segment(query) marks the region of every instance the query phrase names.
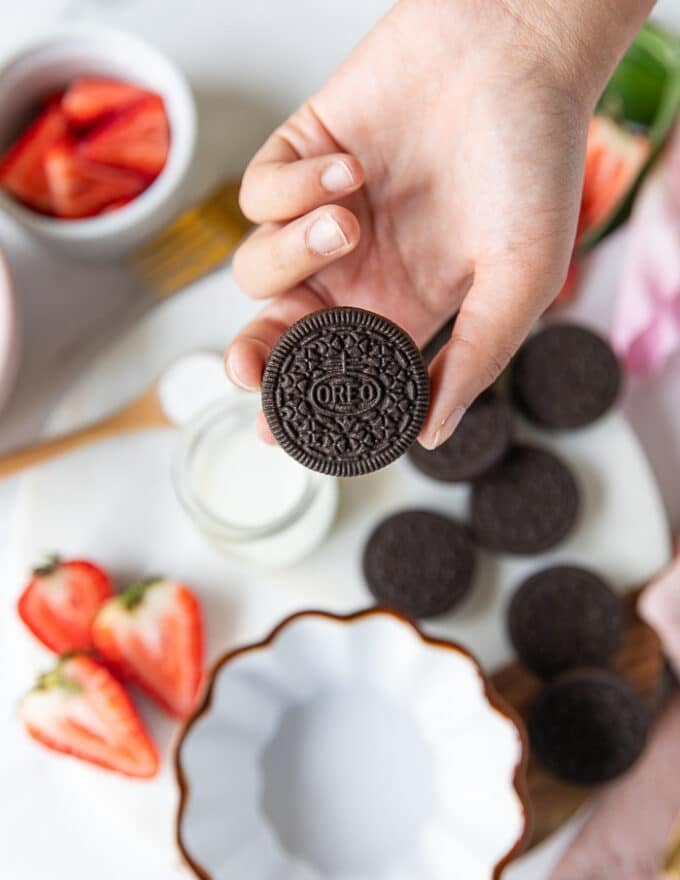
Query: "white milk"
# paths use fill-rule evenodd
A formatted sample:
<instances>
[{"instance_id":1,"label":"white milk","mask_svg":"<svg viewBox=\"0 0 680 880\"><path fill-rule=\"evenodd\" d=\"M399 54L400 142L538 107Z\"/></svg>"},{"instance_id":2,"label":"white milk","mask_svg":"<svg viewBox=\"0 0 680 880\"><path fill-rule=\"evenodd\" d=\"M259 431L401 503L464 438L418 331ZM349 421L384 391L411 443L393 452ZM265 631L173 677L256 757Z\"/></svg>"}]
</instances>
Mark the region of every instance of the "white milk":
<instances>
[{"instance_id":1,"label":"white milk","mask_svg":"<svg viewBox=\"0 0 680 880\"><path fill-rule=\"evenodd\" d=\"M227 397L203 411L184 428L175 463L176 486L180 499L196 524L221 551L270 567L277 567L297 562L313 550L323 539L331 526L337 506L337 480L305 469L277 447L263 443L255 433L254 424L260 401L255 395Z\"/></svg>"},{"instance_id":2,"label":"white milk","mask_svg":"<svg viewBox=\"0 0 680 880\"><path fill-rule=\"evenodd\" d=\"M213 429L196 450L193 467L193 479L195 488L207 509L218 518L237 527L262 527L291 513L301 502L310 481L303 469L277 447L267 445L257 438L252 428L247 426L237 431Z\"/></svg>"}]
</instances>

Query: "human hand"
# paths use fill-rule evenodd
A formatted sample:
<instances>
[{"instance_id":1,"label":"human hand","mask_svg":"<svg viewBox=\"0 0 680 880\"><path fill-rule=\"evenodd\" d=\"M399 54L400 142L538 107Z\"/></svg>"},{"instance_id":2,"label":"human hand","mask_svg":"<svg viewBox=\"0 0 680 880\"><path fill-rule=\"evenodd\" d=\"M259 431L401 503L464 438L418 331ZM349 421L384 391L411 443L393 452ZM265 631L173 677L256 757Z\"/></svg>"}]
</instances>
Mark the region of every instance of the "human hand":
<instances>
[{"instance_id":1,"label":"human hand","mask_svg":"<svg viewBox=\"0 0 680 880\"><path fill-rule=\"evenodd\" d=\"M621 52L640 26L648 0L627 0L632 15L624 16L619 4L608 12L626 19L626 27L608 24L604 0L561 0L549 6L529 0L401 0L357 48L329 82L274 133L250 163L243 181L240 200L245 214L261 225L234 255L235 279L253 298L272 299L232 343L226 355L227 373L237 385L253 391L259 387L266 358L282 332L307 313L328 306L353 305L381 313L406 329L421 347L454 312L459 311L450 340L431 365L432 404L419 440L430 449L447 440L473 399L498 376L533 324L563 285L573 245L580 199L587 126L597 98ZM561 4L579 15L567 23L552 8ZM273 440L262 417L257 428L265 439ZM598 42L597 28L606 29L607 39Z\"/></svg>"}]
</instances>

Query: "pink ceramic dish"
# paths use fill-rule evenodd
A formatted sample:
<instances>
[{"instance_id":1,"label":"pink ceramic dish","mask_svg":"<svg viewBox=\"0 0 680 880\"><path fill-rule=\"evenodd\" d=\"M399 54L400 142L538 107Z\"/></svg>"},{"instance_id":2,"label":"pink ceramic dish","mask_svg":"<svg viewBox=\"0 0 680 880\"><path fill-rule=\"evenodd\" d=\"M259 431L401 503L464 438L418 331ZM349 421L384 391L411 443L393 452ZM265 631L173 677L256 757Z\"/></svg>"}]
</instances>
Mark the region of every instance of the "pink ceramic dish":
<instances>
[{"instance_id":1,"label":"pink ceramic dish","mask_svg":"<svg viewBox=\"0 0 680 880\"><path fill-rule=\"evenodd\" d=\"M19 361L19 324L13 285L9 270L4 257L0 251L0 410L5 405L13 388Z\"/></svg>"}]
</instances>

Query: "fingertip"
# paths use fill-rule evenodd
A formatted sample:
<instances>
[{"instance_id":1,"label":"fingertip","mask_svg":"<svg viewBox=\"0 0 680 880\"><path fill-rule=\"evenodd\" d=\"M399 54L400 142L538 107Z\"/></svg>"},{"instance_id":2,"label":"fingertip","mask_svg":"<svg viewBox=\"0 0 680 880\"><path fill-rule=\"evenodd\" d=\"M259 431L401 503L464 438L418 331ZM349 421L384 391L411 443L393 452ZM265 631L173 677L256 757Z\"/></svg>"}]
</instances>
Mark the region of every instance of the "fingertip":
<instances>
[{"instance_id":1,"label":"fingertip","mask_svg":"<svg viewBox=\"0 0 680 880\"><path fill-rule=\"evenodd\" d=\"M331 205L330 210L336 221L342 229L352 249L359 243L361 235L361 228L358 220L352 211L342 206L336 205Z\"/></svg>"},{"instance_id":2,"label":"fingertip","mask_svg":"<svg viewBox=\"0 0 680 880\"><path fill-rule=\"evenodd\" d=\"M352 193L363 185L365 177L363 167L357 158L349 154L340 154L330 158L320 174L320 182L322 187L326 192L339 195Z\"/></svg>"},{"instance_id":3,"label":"fingertip","mask_svg":"<svg viewBox=\"0 0 680 880\"><path fill-rule=\"evenodd\" d=\"M329 257L333 258L344 255L355 249L359 242L361 233L359 222L353 213L347 209L338 205L329 205L312 213L306 225L305 240L308 250L316 256Z\"/></svg>"},{"instance_id":4,"label":"fingertip","mask_svg":"<svg viewBox=\"0 0 680 880\"><path fill-rule=\"evenodd\" d=\"M252 392L257 391L260 387L262 375L269 352L269 348L262 340L245 337L239 337L229 347L225 355L225 370L228 377L236 386L243 390Z\"/></svg>"},{"instance_id":5,"label":"fingertip","mask_svg":"<svg viewBox=\"0 0 680 880\"><path fill-rule=\"evenodd\" d=\"M264 413L260 411L256 419L255 427L256 433L260 440L270 445L277 445L277 441L271 431L265 417Z\"/></svg>"},{"instance_id":6,"label":"fingertip","mask_svg":"<svg viewBox=\"0 0 680 880\"><path fill-rule=\"evenodd\" d=\"M419 436L418 440L425 449L431 451L437 448L447 441L453 434L457 428L466 412L466 407L461 404L455 406L450 415L438 421L432 420L430 424L425 427Z\"/></svg>"},{"instance_id":7,"label":"fingertip","mask_svg":"<svg viewBox=\"0 0 680 880\"><path fill-rule=\"evenodd\" d=\"M243 215L249 220L253 222L256 222L250 214L250 210L248 188L249 187L248 180L249 180L248 169L246 171L242 177L238 195L238 205Z\"/></svg>"},{"instance_id":8,"label":"fingertip","mask_svg":"<svg viewBox=\"0 0 680 880\"><path fill-rule=\"evenodd\" d=\"M465 356L468 352L461 352L453 338L439 352L430 366L431 399L430 408L418 440L424 448L431 451L439 447L450 438L458 426L471 402L482 389L470 387L470 371L476 368Z\"/></svg>"}]
</instances>

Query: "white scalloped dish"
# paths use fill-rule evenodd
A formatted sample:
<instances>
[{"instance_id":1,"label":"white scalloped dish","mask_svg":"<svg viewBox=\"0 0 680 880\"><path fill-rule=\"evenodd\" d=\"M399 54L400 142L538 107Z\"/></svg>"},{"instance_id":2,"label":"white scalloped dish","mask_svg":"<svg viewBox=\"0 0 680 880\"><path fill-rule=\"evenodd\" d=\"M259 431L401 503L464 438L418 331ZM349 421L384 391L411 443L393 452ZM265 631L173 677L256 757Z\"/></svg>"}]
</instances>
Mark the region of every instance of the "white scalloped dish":
<instances>
[{"instance_id":1,"label":"white scalloped dish","mask_svg":"<svg viewBox=\"0 0 680 880\"><path fill-rule=\"evenodd\" d=\"M181 798L178 819L178 842L187 861L199 877L214 880L322 880L452 880L492 880L520 849L527 829L526 809L521 796L525 751L521 730L496 698L473 658L457 645L426 639L407 621L389 612L373 610L344 618L311 611L287 619L266 641L226 656L215 666L203 705L185 728L176 756Z\"/></svg>"}]
</instances>

